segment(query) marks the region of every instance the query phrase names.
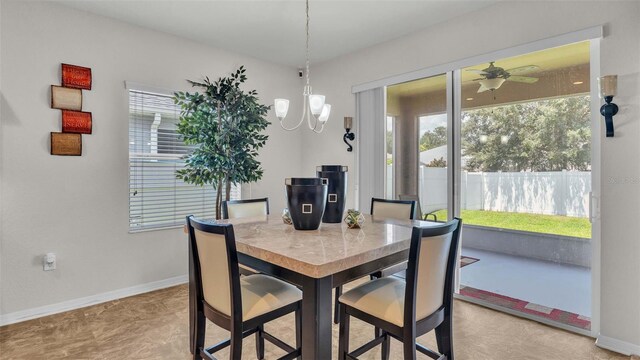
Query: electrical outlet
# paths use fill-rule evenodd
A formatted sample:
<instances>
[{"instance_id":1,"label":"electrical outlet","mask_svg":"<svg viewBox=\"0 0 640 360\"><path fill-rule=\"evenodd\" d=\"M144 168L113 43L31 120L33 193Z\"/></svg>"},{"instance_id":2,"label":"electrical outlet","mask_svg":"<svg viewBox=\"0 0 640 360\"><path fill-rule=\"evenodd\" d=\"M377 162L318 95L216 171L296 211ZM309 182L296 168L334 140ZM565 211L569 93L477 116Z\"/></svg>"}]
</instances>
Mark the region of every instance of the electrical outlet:
<instances>
[{"instance_id":1,"label":"electrical outlet","mask_svg":"<svg viewBox=\"0 0 640 360\"><path fill-rule=\"evenodd\" d=\"M56 257L55 253L47 253L43 258L43 270L46 271L51 271L56 269L56 265L57 265L56 261Z\"/></svg>"}]
</instances>

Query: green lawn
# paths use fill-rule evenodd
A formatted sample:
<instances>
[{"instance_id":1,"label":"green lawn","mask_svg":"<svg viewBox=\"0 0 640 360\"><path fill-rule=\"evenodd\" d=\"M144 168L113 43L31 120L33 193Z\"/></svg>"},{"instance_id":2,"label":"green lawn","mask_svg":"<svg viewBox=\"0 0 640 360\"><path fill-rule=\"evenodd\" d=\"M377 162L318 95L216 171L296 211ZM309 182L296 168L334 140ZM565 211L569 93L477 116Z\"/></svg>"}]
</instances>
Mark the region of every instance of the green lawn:
<instances>
[{"instance_id":1,"label":"green lawn","mask_svg":"<svg viewBox=\"0 0 640 360\"><path fill-rule=\"evenodd\" d=\"M591 225L588 219L575 217L521 213L472 210L462 210L461 214L464 224L468 224L491 227L552 234L585 238L591 238ZM436 213L439 220L447 218L447 210L441 210Z\"/></svg>"}]
</instances>

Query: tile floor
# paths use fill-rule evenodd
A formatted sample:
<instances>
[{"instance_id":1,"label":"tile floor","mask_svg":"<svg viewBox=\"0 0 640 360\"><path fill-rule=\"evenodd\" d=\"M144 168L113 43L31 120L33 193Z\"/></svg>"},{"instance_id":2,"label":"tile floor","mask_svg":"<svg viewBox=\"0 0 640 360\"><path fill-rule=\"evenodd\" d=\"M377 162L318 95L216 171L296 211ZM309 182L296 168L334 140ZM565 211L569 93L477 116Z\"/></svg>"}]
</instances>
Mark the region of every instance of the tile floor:
<instances>
[{"instance_id":1,"label":"tile floor","mask_svg":"<svg viewBox=\"0 0 640 360\"><path fill-rule=\"evenodd\" d=\"M0 360L53 359L98 359L102 360L149 359L185 360L192 358L188 350L188 298L186 285L170 288L46 317L0 328ZM454 343L456 360L619 360L640 359L617 354L595 347L593 339L546 326L535 322L515 317L461 301L456 301L454 308ZM289 343L294 340L294 322L292 316L286 316L266 325L266 329ZM373 332L372 327L353 319L351 343L353 348L365 342ZM226 332L209 324L206 344L212 344L227 337ZM255 359L255 345L253 336L245 340L243 348L243 359ZM403 358L401 344L392 339L391 356L394 360ZM281 351L267 343L266 358L273 359L282 355ZM431 347L435 346L435 339L431 333L417 339L422 343ZM360 359L379 359L379 348L364 355ZM335 325L333 329L334 358L336 357L338 329ZM216 354L219 359L228 359L228 352L222 351Z\"/></svg>"}]
</instances>

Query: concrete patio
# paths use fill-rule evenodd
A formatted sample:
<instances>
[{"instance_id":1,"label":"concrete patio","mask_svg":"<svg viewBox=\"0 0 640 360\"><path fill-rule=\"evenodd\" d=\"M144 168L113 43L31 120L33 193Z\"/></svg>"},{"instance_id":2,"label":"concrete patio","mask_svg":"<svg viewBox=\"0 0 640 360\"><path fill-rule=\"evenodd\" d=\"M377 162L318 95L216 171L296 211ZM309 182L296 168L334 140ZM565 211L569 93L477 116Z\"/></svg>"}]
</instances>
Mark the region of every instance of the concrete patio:
<instances>
[{"instance_id":1,"label":"concrete patio","mask_svg":"<svg viewBox=\"0 0 640 360\"><path fill-rule=\"evenodd\" d=\"M461 269L461 286L468 286L478 289L526 301L531 303L578 314L587 317L591 317L591 270L587 267L559 263L489 251L463 247L462 255L479 259L481 260Z\"/></svg>"}]
</instances>

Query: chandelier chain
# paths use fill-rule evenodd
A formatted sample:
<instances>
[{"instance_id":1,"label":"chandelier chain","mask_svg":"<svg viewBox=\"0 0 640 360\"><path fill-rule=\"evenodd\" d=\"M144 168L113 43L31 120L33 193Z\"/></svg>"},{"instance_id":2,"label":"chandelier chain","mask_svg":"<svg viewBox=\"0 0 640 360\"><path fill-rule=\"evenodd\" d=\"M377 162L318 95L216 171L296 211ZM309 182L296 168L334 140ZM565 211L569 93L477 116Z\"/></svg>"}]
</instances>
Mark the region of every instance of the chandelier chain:
<instances>
[{"instance_id":1,"label":"chandelier chain","mask_svg":"<svg viewBox=\"0 0 640 360\"><path fill-rule=\"evenodd\" d=\"M309 57L310 52L309 49L309 37L310 39L309 30L309 0L306 0L306 73L306 85L309 85L309 67L310 69L309 62L310 64Z\"/></svg>"},{"instance_id":2,"label":"chandelier chain","mask_svg":"<svg viewBox=\"0 0 640 360\"><path fill-rule=\"evenodd\" d=\"M310 21L309 6L309 0L306 0L305 4L306 20L305 29L306 33L305 46L306 55L305 72L305 77L306 83L303 90L303 110L301 120L294 126L289 128L284 125L283 121L286 116L289 102L285 99L275 99L276 115L277 115L281 126L284 130L291 131L296 129L303 124L305 117L309 128L316 133L321 133L328 118L331 107L329 104L324 104L324 96L320 95L314 98L314 104L316 104L312 113L311 105L312 95L312 90L310 84L310 30L309 25ZM317 112L318 100L322 109ZM280 113L277 112L280 105Z\"/></svg>"}]
</instances>

